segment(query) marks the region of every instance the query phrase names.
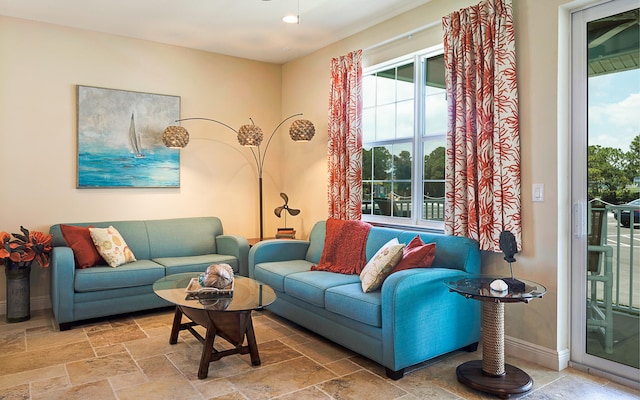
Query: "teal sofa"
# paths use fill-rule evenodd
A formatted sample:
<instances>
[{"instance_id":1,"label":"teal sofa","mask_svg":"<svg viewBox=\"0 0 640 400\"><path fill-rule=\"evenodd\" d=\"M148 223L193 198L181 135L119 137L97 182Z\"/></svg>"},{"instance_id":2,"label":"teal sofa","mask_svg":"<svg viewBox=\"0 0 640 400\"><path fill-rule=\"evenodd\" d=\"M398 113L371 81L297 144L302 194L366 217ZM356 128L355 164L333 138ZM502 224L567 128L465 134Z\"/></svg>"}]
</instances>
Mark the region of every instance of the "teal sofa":
<instances>
[{"instance_id":1,"label":"teal sofa","mask_svg":"<svg viewBox=\"0 0 640 400\"><path fill-rule=\"evenodd\" d=\"M77 226L91 226L102 228L112 225L118 230L138 260L115 268L105 265L82 269L76 269L73 252L66 244L58 223L50 228L53 239L53 250L51 254L51 304L55 318L61 330L67 330L77 321L172 305L153 293L153 283L164 276L177 273L204 271L212 263L228 263L236 274L247 276L247 261L249 246L246 238L233 235L224 235L221 220L216 217L188 218L138 221L115 221L66 224Z\"/></svg>"},{"instance_id":2,"label":"teal sofa","mask_svg":"<svg viewBox=\"0 0 640 400\"><path fill-rule=\"evenodd\" d=\"M478 243L471 239L372 226L366 241L366 255L367 261L387 242L394 237L406 245L419 233L424 243L436 242L436 255L431 268L418 268L396 272L387 277L380 290L364 294L358 275L346 275L323 271L310 271L310 267L319 262L324 244L326 229L326 221L315 223L308 240L269 240L258 243L249 250L249 276L267 284L275 290L278 299L267 308L272 312L294 322L384 366L390 379L401 379L406 368L457 349L476 351L480 337L480 302L467 299L448 290L444 283L445 279L466 274L479 274L481 261Z\"/></svg>"}]
</instances>

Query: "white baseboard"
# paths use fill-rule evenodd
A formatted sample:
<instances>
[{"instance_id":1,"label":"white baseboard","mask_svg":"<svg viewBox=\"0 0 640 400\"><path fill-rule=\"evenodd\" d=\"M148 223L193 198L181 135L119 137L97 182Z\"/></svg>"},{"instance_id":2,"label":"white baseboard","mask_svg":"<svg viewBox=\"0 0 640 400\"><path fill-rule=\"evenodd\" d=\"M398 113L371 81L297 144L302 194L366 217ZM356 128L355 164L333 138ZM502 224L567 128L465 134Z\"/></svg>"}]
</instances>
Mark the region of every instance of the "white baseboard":
<instances>
[{"instance_id":1,"label":"white baseboard","mask_svg":"<svg viewBox=\"0 0 640 400\"><path fill-rule=\"evenodd\" d=\"M558 351L524 341L523 340L505 335L505 355L527 360L550 369L558 371L562 370L568 367L570 358L570 353L569 349Z\"/></svg>"},{"instance_id":2,"label":"white baseboard","mask_svg":"<svg viewBox=\"0 0 640 400\"><path fill-rule=\"evenodd\" d=\"M51 304L49 296L41 296L39 297L32 297L30 300L30 308L32 311L37 310L51 309ZM0 315L6 315L6 301L0 301Z\"/></svg>"}]
</instances>

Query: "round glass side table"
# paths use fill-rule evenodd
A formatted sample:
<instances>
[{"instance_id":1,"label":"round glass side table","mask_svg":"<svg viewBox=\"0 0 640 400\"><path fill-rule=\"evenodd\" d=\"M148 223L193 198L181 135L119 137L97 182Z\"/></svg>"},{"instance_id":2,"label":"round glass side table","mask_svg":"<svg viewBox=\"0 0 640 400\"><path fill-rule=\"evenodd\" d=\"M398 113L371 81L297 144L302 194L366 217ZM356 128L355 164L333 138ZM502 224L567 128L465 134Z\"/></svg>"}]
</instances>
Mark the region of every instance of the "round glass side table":
<instances>
[{"instance_id":1,"label":"round glass side table","mask_svg":"<svg viewBox=\"0 0 640 400\"><path fill-rule=\"evenodd\" d=\"M502 398L507 398L514 394L520 394L529 391L533 385L533 380L525 371L504 362L504 303L528 302L536 298L541 298L546 292L546 288L540 284L530 281L517 279L525 285L524 291L514 291L510 289L500 292L491 289L490 284L501 277L482 275L473 275L455 277L444 281L445 285L452 291L470 299L482 301L482 315L481 319L483 359L464 363L457 367L456 372L458 381L474 389L497 395Z\"/></svg>"}]
</instances>

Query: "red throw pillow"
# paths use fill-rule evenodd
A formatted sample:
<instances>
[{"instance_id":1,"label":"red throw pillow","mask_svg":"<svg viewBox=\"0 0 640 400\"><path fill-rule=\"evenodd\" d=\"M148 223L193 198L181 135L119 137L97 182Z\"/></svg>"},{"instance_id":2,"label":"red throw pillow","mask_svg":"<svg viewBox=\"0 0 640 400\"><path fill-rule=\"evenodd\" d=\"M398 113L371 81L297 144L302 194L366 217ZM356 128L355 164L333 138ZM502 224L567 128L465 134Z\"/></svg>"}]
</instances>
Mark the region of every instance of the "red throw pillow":
<instances>
[{"instance_id":1,"label":"red throw pillow","mask_svg":"<svg viewBox=\"0 0 640 400\"><path fill-rule=\"evenodd\" d=\"M68 246L72 249L76 263L76 268L82 269L106 263L98 252L90 235L89 227L85 227L66 225L61 224L60 227L64 239Z\"/></svg>"},{"instance_id":2,"label":"red throw pillow","mask_svg":"<svg viewBox=\"0 0 640 400\"><path fill-rule=\"evenodd\" d=\"M436 243L431 243L427 244L423 243L419 235L416 236L405 248L403 252L403 257L399 263L394 268L391 273L392 273L402 270L413 268L430 268L435 257L436 247Z\"/></svg>"}]
</instances>

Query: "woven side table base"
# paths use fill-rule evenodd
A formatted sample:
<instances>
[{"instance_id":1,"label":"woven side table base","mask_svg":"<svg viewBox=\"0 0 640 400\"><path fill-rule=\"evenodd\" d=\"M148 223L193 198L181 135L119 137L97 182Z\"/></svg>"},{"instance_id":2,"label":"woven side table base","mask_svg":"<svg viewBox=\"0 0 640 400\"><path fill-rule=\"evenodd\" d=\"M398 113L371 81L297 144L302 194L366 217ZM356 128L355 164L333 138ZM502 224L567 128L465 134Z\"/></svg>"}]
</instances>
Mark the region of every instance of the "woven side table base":
<instances>
[{"instance_id":1,"label":"woven side table base","mask_svg":"<svg viewBox=\"0 0 640 400\"><path fill-rule=\"evenodd\" d=\"M456 369L457 378L462 383L474 389L494 394L502 398L508 398L513 394L520 394L529 391L533 385L533 381L527 373L516 367L505 363L504 352L504 302L483 301L482 306L482 314L481 318L482 332L483 359L466 362Z\"/></svg>"},{"instance_id":2,"label":"woven side table base","mask_svg":"<svg viewBox=\"0 0 640 400\"><path fill-rule=\"evenodd\" d=\"M483 360L482 365L482 369L486 374L494 376L501 376L505 374L504 357L504 303L488 302L482 302L482 315L481 319L482 329Z\"/></svg>"},{"instance_id":3,"label":"woven side table base","mask_svg":"<svg viewBox=\"0 0 640 400\"><path fill-rule=\"evenodd\" d=\"M512 395L525 393L533 388L533 379L524 371L512 365L505 363L504 340L504 308L506 304L523 302L528 303L535 298L540 298L546 291L545 287L537 283L529 281L522 281L525 285L524 290L508 287L507 292L497 292L491 289L491 285L495 280L500 278L482 275L478 276L470 275L445 280L444 284L451 290L467 298L481 302L481 316L483 359L464 362L456 368L456 375L459 382L475 390L493 394L504 399L508 398Z\"/></svg>"}]
</instances>

